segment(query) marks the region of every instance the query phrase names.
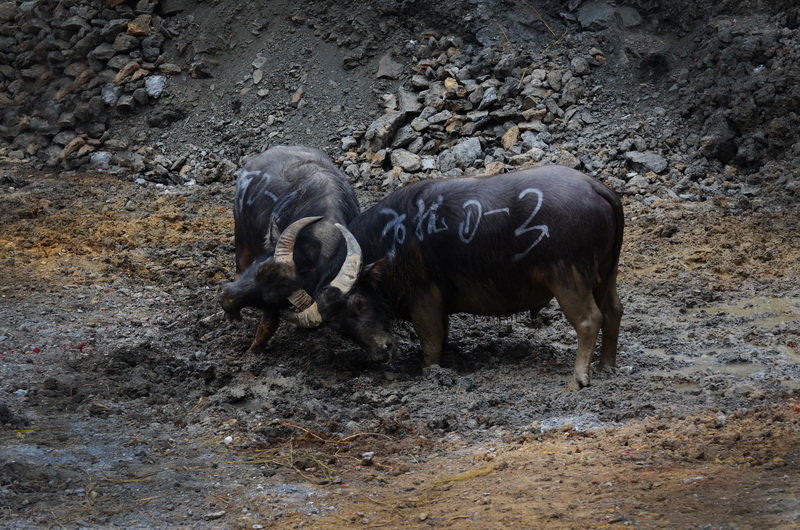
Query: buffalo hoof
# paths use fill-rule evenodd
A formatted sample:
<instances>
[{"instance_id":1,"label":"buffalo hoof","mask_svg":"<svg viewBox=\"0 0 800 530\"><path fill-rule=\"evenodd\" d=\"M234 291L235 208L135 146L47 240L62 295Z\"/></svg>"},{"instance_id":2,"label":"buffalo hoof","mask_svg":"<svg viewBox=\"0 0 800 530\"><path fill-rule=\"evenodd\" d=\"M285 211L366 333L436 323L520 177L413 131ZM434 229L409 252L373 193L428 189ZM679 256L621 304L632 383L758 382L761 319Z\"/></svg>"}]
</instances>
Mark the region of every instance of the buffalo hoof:
<instances>
[{"instance_id":1,"label":"buffalo hoof","mask_svg":"<svg viewBox=\"0 0 800 530\"><path fill-rule=\"evenodd\" d=\"M590 386L590 380L588 374L584 374L578 375L576 373L573 377L568 386L568 390L574 390L576 391L582 388Z\"/></svg>"}]
</instances>

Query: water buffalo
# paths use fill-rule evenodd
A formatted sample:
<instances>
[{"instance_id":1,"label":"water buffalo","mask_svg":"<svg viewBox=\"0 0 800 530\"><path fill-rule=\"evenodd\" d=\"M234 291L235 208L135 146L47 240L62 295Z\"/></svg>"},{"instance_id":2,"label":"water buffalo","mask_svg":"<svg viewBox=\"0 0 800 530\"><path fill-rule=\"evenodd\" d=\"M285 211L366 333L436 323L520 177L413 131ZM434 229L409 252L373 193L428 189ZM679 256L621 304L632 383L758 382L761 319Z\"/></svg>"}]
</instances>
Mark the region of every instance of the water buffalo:
<instances>
[{"instance_id":1,"label":"water buffalo","mask_svg":"<svg viewBox=\"0 0 800 530\"><path fill-rule=\"evenodd\" d=\"M617 196L602 184L577 171L561 166L547 166L494 176L421 181L399 189L354 219L347 228L338 225L347 240L349 256L343 269L349 271L344 289L326 285L317 293L309 311L320 317L306 318L304 325L327 324L372 350L390 349L389 320L394 317L411 320L420 339L426 365L438 363L448 331L448 315L460 312L482 315L507 315L526 310L533 316L554 297L577 334L578 346L571 387L578 388L589 385L589 365L598 334L602 328L601 367L615 366L622 307L615 286L624 225L622 206Z\"/></svg>"},{"instance_id":2,"label":"water buffalo","mask_svg":"<svg viewBox=\"0 0 800 530\"><path fill-rule=\"evenodd\" d=\"M220 304L231 318L241 319L240 310L246 306L262 309L261 321L249 351L261 351L278 328L280 310L291 304L300 309L307 309L311 302L307 292L315 292L323 284L327 286L336 273L331 264L336 262L336 249L343 244L335 223L348 224L360 211L353 191L346 179L326 154L317 149L299 146L276 146L249 160L237 174L234 208L236 279L222 286L219 298ZM302 228L313 223L309 229L300 234Z\"/></svg>"}]
</instances>

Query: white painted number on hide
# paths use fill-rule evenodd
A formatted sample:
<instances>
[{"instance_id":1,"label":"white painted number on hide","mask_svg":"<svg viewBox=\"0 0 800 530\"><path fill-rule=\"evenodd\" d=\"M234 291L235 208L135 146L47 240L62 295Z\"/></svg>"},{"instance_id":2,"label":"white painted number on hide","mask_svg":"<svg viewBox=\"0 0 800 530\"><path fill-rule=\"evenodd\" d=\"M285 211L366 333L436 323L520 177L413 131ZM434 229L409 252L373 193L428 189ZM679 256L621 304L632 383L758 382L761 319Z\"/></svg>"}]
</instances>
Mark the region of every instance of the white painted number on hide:
<instances>
[{"instance_id":1,"label":"white painted number on hide","mask_svg":"<svg viewBox=\"0 0 800 530\"><path fill-rule=\"evenodd\" d=\"M448 226L445 220L437 215L437 211L443 202L443 198L440 194L430 206L426 208L423 200L418 200L417 205L418 211L414 218L417 223L415 231L415 234L420 241L424 240L425 232L429 235L448 230ZM427 219L427 225L425 222Z\"/></svg>"},{"instance_id":2,"label":"white painted number on hide","mask_svg":"<svg viewBox=\"0 0 800 530\"><path fill-rule=\"evenodd\" d=\"M528 188L520 192L518 198L520 200L530 193L534 193L537 197L537 201L536 205L526 220L520 226L515 229L514 235L518 237L528 232L535 230L539 230L540 234L525 250L517 254L513 258L513 262L517 262L526 256L545 236L549 236L549 226L544 224L529 226L535 216L541 208L543 200L543 194L538 188Z\"/></svg>"},{"instance_id":3,"label":"white painted number on hide","mask_svg":"<svg viewBox=\"0 0 800 530\"><path fill-rule=\"evenodd\" d=\"M448 231L449 227L444 217L440 216L438 211L445 199L440 194L431 204L426 206L425 202L421 199L416 202L417 211L413 219L415 223L414 234L420 242L426 237L438 233ZM464 215L457 227L457 234L461 243L468 244L472 242L477 233L483 218L491 215L502 214L510 215L510 208L506 207L485 211L481 202L475 199L469 199L462 204ZM523 251L514 255L513 262L517 262L526 256L545 236L549 237L549 227L544 224L532 225L533 220L542 207L543 199L543 194L538 188L527 188L520 192L517 199L521 200L530 194L535 194L537 198L535 206L523 223L514 230L514 237L520 237L534 230L540 231L538 237ZM393 254L406 241L407 229L404 223L408 215L402 214L390 208L384 208L378 213L391 216L381 232L382 239L391 233L392 245L389 252Z\"/></svg>"}]
</instances>

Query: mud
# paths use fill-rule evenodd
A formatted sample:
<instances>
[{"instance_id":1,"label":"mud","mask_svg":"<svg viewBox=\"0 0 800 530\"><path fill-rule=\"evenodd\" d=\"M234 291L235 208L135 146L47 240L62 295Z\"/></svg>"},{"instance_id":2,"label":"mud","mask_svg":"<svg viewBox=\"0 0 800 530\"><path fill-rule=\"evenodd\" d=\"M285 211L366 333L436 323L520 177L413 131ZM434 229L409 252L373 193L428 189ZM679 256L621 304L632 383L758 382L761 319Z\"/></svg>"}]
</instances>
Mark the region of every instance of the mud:
<instances>
[{"instance_id":1,"label":"mud","mask_svg":"<svg viewBox=\"0 0 800 530\"><path fill-rule=\"evenodd\" d=\"M43 176L17 164L2 167L2 282L0 304L0 376L2 380L2 519L5 525L246 526L437 525L467 527L507 524L594 526L601 524L771 526L797 524L800 453L800 356L797 207L764 198L745 211L713 204L657 201L648 206L626 199L628 225L620 270L620 291L626 309L617 371L594 374L593 385L576 393L565 390L574 357L575 334L554 305L544 310L536 321L457 316L453 323L454 347L439 366L408 374L361 362L358 348L325 331L310 334L283 324L264 357L244 355L257 323L254 311L241 323L227 323L214 303L214 291L232 270L231 186L224 185L168 187L96 173ZM402 359L415 359L420 349L409 325L397 325Z\"/></svg>"}]
</instances>

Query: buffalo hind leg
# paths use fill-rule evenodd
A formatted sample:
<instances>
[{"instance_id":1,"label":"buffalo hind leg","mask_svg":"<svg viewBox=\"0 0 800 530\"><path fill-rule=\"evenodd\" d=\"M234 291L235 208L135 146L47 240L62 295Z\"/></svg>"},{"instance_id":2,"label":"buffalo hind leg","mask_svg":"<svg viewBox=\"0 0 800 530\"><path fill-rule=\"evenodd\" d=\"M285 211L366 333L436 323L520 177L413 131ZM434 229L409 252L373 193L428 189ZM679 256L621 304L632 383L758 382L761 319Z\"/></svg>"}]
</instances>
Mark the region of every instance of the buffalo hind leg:
<instances>
[{"instance_id":1,"label":"buffalo hind leg","mask_svg":"<svg viewBox=\"0 0 800 530\"><path fill-rule=\"evenodd\" d=\"M419 337L423 352L424 366L429 366L440 362L443 345L447 335L448 319L443 310L441 290L435 286L431 286L416 293L410 314L413 325Z\"/></svg>"},{"instance_id":2,"label":"buffalo hind leg","mask_svg":"<svg viewBox=\"0 0 800 530\"><path fill-rule=\"evenodd\" d=\"M606 295L600 306L603 317L602 326L601 352L599 365L601 369L616 367L616 359L620 325L623 309L616 288L616 282L612 281L608 288Z\"/></svg>"},{"instance_id":3,"label":"buffalo hind leg","mask_svg":"<svg viewBox=\"0 0 800 530\"><path fill-rule=\"evenodd\" d=\"M591 359L603 319L602 315L589 289L577 287L580 282L575 282L572 287L554 289L555 296L566 318L576 331L578 343L573 377L568 387L574 390L590 385L589 367Z\"/></svg>"},{"instance_id":4,"label":"buffalo hind leg","mask_svg":"<svg viewBox=\"0 0 800 530\"><path fill-rule=\"evenodd\" d=\"M262 311L261 319L251 346L247 350L248 353L261 353L265 351L268 342L278 329L279 321L279 313L274 311L265 311Z\"/></svg>"}]
</instances>

